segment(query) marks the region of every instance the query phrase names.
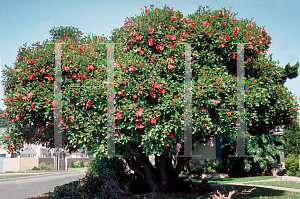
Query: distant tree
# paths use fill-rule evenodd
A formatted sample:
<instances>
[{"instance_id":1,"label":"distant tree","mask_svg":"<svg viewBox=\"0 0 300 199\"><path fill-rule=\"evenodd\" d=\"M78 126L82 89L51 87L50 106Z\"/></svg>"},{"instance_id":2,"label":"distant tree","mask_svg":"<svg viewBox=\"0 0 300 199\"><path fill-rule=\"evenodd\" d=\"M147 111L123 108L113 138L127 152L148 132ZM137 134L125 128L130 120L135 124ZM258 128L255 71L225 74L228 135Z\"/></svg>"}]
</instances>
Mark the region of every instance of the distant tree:
<instances>
[{"instance_id":1,"label":"distant tree","mask_svg":"<svg viewBox=\"0 0 300 199\"><path fill-rule=\"evenodd\" d=\"M68 38L73 38L80 39L83 34L79 29L74 27L68 26L65 27L61 26L59 27L53 27L49 32L51 36L51 39L54 40Z\"/></svg>"}]
</instances>

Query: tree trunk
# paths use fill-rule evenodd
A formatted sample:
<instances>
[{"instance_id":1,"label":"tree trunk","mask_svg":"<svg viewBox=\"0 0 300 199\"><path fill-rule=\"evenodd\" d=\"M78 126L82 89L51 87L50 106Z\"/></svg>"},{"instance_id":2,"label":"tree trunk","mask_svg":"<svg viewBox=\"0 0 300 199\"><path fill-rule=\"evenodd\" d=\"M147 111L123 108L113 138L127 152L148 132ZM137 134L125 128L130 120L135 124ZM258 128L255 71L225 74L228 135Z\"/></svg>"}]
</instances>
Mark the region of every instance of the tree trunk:
<instances>
[{"instance_id":1,"label":"tree trunk","mask_svg":"<svg viewBox=\"0 0 300 199\"><path fill-rule=\"evenodd\" d=\"M146 157L146 155L140 151L138 155L132 156L130 159L124 158L127 163L132 170L137 174L141 175L146 181L151 189L151 192L160 194L161 193L166 193L172 190L175 182L179 175L184 169L184 165L188 162L189 158L183 157L178 158L176 167L175 169L172 163L172 156L170 152L170 148L168 146L160 156L155 155L155 166L152 165L149 160L149 157ZM180 147L179 154L183 154L184 147Z\"/></svg>"}]
</instances>

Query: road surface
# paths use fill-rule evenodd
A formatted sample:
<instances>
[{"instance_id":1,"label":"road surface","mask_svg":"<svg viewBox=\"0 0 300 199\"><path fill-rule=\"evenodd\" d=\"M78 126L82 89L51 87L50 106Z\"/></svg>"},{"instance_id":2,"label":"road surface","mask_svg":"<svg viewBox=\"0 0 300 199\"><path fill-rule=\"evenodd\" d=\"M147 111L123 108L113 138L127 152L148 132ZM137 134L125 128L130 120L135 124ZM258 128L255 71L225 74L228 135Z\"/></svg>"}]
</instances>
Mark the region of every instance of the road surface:
<instances>
[{"instance_id":1,"label":"road surface","mask_svg":"<svg viewBox=\"0 0 300 199\"><path fill-rule=\"evenodd\" d=\"M78 178L83 178L84 174L81 170L76 172L69 172L57 173L43 174L43 175L23 177L15 178L0 179L0 199L22 199L33 196L43 194L50 191L52 192L56 186L58 186L74 181L78 180Z\"/></svg>"}]
</instances>

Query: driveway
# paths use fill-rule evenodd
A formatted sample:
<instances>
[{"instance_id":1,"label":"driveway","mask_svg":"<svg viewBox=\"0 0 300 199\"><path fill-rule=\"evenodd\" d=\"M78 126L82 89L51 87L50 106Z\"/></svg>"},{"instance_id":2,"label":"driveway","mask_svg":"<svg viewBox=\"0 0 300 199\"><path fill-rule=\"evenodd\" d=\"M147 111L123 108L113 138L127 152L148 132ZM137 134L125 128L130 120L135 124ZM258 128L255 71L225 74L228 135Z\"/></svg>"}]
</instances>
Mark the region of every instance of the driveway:
<instances>
[{"instance_id":1,"label":"driveway","mask_svg":"<svg viewBox=\"0 0 300 199\"><path fill-rule=\"evenodd\" d=\"M74 181L78 180L78 178L84 177L84 174L81 170L76 172L72 172L50 173L41 175L24 177L16 178L12 178L0 179L0 199L22 199L36 195L43 194L50 191L52 192L56 186L58 186Z\"/></svg>"}]
</instances>

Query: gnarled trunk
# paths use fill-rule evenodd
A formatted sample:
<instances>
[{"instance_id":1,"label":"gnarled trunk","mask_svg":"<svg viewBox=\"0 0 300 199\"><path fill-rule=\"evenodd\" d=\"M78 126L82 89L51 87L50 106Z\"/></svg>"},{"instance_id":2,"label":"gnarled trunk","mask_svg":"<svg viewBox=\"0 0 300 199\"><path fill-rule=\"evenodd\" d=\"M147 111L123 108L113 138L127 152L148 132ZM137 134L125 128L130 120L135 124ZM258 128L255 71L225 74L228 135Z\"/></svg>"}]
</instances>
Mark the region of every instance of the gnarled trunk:
<instances>
[{"instance_id":1,"label":"gnarled trunk","mask_svg":"<svg viewBox=\"0 0 300 199\"><path fill-rule=\"evenodd\" d=\"M170 151L170 147L167 147L160 156L155 155L155 165L151 164L148 157L140 151L139 155L132 156L131 158L124 158L126 162L127 162L129 166L135 173L144 177L151 189L151 192L156 193L166 193L172 191L172 186L181 173L184 169L185 164L191 159L187 157L177 157L177 155L183 155L184 146L183 148L183 142L179 143L174 151ZM172 160L175 156L175 163L173 166Z\"/></svg>"}]
</instances>

